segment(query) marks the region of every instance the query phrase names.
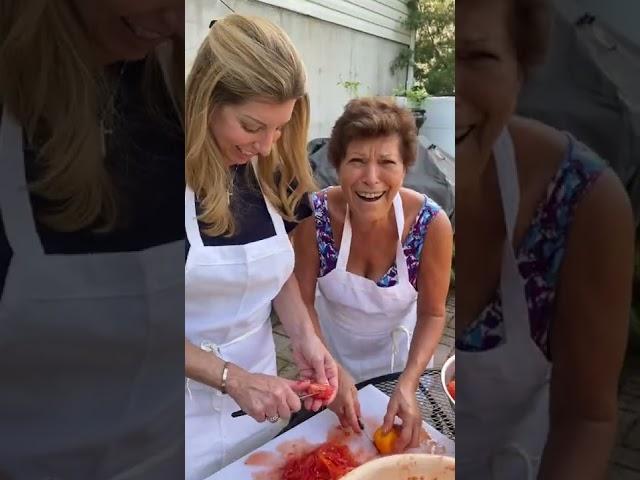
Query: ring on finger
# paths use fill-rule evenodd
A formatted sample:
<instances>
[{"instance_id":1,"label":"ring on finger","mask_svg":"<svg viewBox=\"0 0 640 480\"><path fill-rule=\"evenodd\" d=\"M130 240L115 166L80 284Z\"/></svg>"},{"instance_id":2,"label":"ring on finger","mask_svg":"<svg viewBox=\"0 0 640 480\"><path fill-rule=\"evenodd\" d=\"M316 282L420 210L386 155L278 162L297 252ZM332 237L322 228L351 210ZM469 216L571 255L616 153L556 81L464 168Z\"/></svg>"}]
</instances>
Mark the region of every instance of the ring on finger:
<instances>
[{"instance_id":1,"label":"ring on finger","mask_svg":"<svg viewBox=\"0 0 640 480\"><path fill-rule=\"evenodd\" d=\"M266 419L271 423L277 423L279 421L280 417L277 413L276 415L271 416Z\"/></svg>"}]
</instances>

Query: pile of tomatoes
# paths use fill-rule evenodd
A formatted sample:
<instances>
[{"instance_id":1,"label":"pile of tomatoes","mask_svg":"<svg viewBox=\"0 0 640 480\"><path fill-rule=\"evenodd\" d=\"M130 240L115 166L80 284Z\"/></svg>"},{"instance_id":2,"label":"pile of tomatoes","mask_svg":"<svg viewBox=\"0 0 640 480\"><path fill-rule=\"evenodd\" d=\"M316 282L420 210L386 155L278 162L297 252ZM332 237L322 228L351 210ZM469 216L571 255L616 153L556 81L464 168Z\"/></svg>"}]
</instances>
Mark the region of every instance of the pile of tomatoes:
<instances>
[{"instance_id":1,"label":"pile of tomatoes","mask_svg":"<svg viewBox=\"0 0 640 480\"><path fill-rule=\"evenodd\" d=\"M344 445L338 445L330 443L325 443L305 455L289 460L283 469L282 480L338 480L359 465L353 457L348 447Z\"/></svg>"}]
</instances>

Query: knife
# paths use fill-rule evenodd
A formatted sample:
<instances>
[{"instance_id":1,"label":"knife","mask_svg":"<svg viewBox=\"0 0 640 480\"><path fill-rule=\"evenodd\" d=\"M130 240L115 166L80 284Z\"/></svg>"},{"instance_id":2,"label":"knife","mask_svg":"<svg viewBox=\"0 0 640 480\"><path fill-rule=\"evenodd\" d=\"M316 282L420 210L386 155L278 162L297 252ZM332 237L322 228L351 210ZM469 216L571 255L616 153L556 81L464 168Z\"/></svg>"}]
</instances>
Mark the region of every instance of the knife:
<instances>
[{"instance_id":1,"label":"knife","mask_svg":"<svg viewBox=\"0 0 640 480\"><path fill-rule=\"evenodd\" d=\"M230 415L234 418L235 418L246 415L246 412L242 410L239 410L234 412ZM317 393L313 393L305 395L299 397L300 400L302 400L306 398L311 397L321 392L315 392Z\"/></svg>"}]
</instances>

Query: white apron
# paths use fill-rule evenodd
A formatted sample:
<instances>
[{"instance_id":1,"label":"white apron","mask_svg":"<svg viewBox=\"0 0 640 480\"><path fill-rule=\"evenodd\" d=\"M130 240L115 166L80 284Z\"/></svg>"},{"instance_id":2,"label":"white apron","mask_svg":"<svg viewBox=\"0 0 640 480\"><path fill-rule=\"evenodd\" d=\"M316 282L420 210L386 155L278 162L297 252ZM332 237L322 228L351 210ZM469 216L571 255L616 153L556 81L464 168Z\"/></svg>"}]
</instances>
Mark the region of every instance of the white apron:
<instances>
[{"instance_id":1,"label":"white apron","mask_svg":"<svg viewBox=\"0 0 640 480\"><path fill-rule=\"evenodd\" d=\"M352 232L348 207L346 212L341 244L339 249L336 268L317 280L315 307L321 328L331 354L354 378L355 383L381 375L401 371L405 368L411 341L416 322L418 294L410 282L407 264L402 245L402 234L404 226L404 214L400 194L396 194L393 203L398 235L398 242L396 250L396 264L398 271L398 283L390 287L380 287L372 280L346 271L351 245Z\"/></svg>"},{"instance_id":2,"label":"white apron","mask_svg":"<svg viewBox=\"0 0 640 480\"><path fill-rule=\"evenodd\" d=\"M549 394L550 364L531 338L528 310L524 289L524 282L519 272L512 244L520 196L514 150L510 135L505 128L494 147L494 153L505 218L507 237L503 254L500 284L506 342L496 348L483 352L471 352L457 351L456 383L458 391L456 413L458 429L456 478L464 480L532 480L536 478L547 437L549 420Z\"/></svg>"},{"instance_id":3,"label":"white apron","mask_svg":"<svg viewBox=\"0 0 640 480\"><path fill-rule=\"evenodd\" d=\"M179 385L183 344L180 340L184 281L177 274L184 247L182 240L140 251L79 254L46 254L38 234L30 201L25 173L22 129L15 117L4 107L0 132L0 209L7 238L13 252L0 302L0 367L3 375L12 375L0 396L0 462L0 470L6 469L18 478L77 479L131 479L146 478L173 479L182 471L182 424L176 410L181 400Z\"/></svg>"},{"instance_id":4,"label":"white apron","mask_svg":"<svg viewBox=\"0 0 640 480\"><path fill-rule=\"evenodd\" d=\"M253 373L277 375L276 354L270 321L271 303L292 273L294 265L294 252L281 217L265 196L265 201L276 232L275 236L244 245L208 247L203 244L196 216L194 192L187 187L185 197L185 225L190 247L185 268L185 336L193 344L241 367ZM249 416L232 418L231 413L241 408L232 398L213 388L186 378L185 401L185 468L187 480L202 480L274 437L283 426L281 422L274 424L267 422L259 423Z\"/></svg>"}]
</instances>

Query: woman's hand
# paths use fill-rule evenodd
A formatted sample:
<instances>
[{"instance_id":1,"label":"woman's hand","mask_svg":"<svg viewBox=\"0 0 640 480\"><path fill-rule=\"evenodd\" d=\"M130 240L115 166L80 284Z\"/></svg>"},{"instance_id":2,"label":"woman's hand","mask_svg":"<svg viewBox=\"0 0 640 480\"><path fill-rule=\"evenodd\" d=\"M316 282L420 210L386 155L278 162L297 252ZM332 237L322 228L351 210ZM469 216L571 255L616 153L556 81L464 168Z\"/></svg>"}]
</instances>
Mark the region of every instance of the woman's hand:
<instances>
[{"instance_id":1,"label":"woman's hand","mask_svg":"<svg viewBox=\"0 0 640 480\"><path fill-rule=\"evenodd\" d=\"M401 453L408 448L415 448L419 446L420 434L422 427L422 419L416 396L416 381L407 377L401 375L388 405L382 428L385 433L389 431L392 427L396 416L402 420L402 426L400 435L396 441L394 448L397 453Z\"/></svg>"},{"instance_id":2,"label":"woman's hand","mask_svg":"<svg viewBox=\"0 0 640 480\"><path fill-rule=\"evenodd\" d=\"M247 414L259 422L263 422L268 419L277 416L284 419L288 419L292 413L301 410L301 402L298 396L308 388L308 382L297 382L274 376L262 374L252 374L230 363L227 392Z\"/></svg>"},{"instance_id":3,"label":"woman's hand","mask_svg":"<svg viewBox=\"0 0 640 480\"><path fill-rule=\"evenodd\" d=\"M311 328L309 333L298 338L291 338L291 344L294 361L298 367L299 371L299 375L301 379L306 379L312 382L323 384L328 384L332 387L334 391L330 398L326 400L321 400L316 398L310 397L304 400L304 405L307 410L318 411L322 406L326 406L332 403L336 396L338 388L338 366L322 342Z\"/></svg>"},{"instance_id":4,"label":"woman's hand","mask_svg":"<svg viewBox=\"0 0 640 480\"><path fill-rule=\"evenodd\" d=\"M340 366L339 369L339 384L336 397L329 407L337 416L343 428L350 428L355 432L359 434L361 430L359 426L358 420L361 416L360 407L354 380L351 375Z\"/></svg>"}]
</instances>

